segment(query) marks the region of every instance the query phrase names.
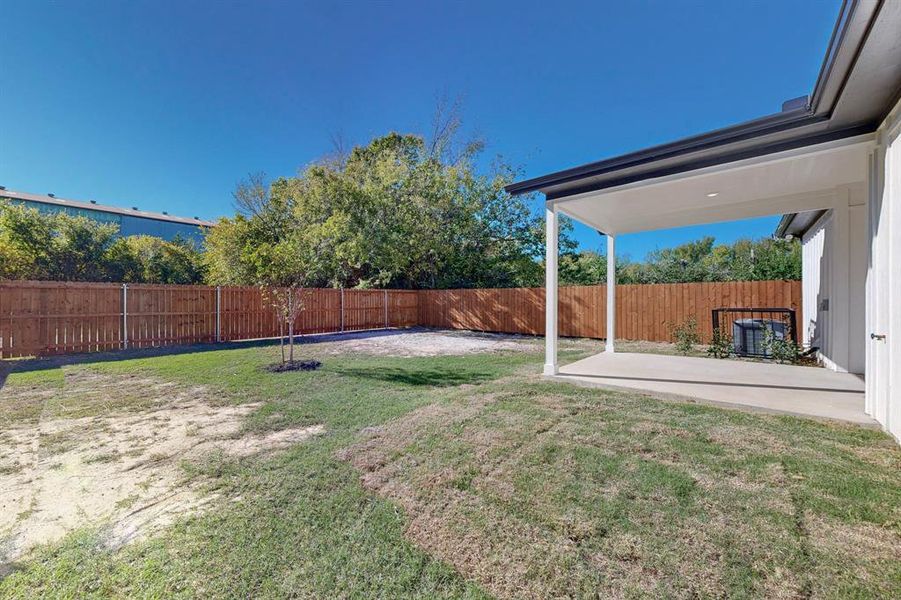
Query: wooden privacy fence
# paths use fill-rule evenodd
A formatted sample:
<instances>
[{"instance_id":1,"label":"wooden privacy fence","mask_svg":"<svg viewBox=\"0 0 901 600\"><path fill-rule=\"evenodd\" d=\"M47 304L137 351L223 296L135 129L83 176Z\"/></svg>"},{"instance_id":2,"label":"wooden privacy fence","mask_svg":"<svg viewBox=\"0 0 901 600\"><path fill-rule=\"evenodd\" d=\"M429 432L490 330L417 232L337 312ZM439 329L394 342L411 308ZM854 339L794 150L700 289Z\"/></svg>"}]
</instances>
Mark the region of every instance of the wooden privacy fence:
<instances>
[{"instance_id":1,"label":"wooden privacy fence","mask_svg":"<svg viewBox=\"0 0 901 600\"><path fill-rule=\"evenodd\" d=\"M264 338L278 337L278 321L259 288L163 285L0 281L0 358ZM305 309L294 324L297 334L348 331L420 325L443 328L544 335L544 289L536 288L419 291L313 289L304 291ZM801 313L801 290L800 281L759 281L753 282L617 285L617 338L656 341L671 341L671 327L695 316L702 339L710 340L712 309L725 307L792 308ZM606 294L604 286L560 287L559 330L562 336L606 338Z\"/></svg>"},{"instance_id":2,"label":"wooden privacy fence","mask_svg":"<svg viewBox=\"0 0 901 600\"><path fill-rule=\"evenodd\" d=\"M0 283L0 358L96 351L277 337L279 333L275 312L266 302L262 291L255 287L220 287L201 286L13 281ZM294 323L297 334L416 326L418 318L418 298L416 290L357 290L314 289L302 291L306 308Z\"/></svg>"},{"instance_id":3,"label":"wooden privacy fence","mask_svg":"<svg viewBox=\"0 0 901 600\"><path fill-rule=\"evenodd\" d=\"M616 338L652 341L672 341L672 327L684 323L691 315L695 317L702 340L709 341L712 333L711 314L712 309L725 307L788 308L796 310L800 318L801 304L801 281L747 281L730 282L624 285L616 285ZM430 327L544 335L544 310L545 294L543 288L518 288L510 289L429 290L419 292L419 324ZM606 338L606 286L568 286L559 288L558 321L559 335L566 337Z\"/></svg>"}]
</instances>

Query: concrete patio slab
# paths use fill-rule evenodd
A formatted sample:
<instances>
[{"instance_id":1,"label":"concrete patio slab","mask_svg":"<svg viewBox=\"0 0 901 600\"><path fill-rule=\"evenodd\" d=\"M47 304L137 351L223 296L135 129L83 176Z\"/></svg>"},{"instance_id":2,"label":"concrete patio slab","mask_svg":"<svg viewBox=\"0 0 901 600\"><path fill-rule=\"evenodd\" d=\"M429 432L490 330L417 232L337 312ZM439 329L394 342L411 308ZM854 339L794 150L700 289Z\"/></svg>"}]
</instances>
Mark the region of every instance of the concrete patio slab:
<instances>
[{"instance_id":1,"label":"concrete patio slab","mask_svg":"<svg viewBox=\"0 0 901 600\"><path fill-rule=\"evenodd\" d=\"M687 398L729 407L838 420L876 426L876 422L864 413L864 381L858 376L822 368L744 361L633 353L601 353L559 368L555 379L586 385L641 390L657 395Z\"/></svg>"}]
</instances>

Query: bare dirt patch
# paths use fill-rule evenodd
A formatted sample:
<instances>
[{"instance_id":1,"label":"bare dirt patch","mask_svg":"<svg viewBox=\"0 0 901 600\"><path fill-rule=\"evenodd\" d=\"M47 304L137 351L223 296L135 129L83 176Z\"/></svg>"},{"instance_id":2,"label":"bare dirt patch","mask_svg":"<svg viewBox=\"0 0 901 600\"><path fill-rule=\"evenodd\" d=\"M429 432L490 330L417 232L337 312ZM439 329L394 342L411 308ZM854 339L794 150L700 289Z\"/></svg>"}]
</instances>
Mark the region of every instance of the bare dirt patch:
<instances>
[{"instance_id":1,"label":"bare dirt patch","mask_svg":"<svg viewBox=\"0 0 901 600\"><path fill-rule=\"evenodd\" d=\"M372 355L402 357L418 357L448 355L462 355L478 353L510 351L527 351L536 349L535 342L524 336L480 333L467 331L437 330L416 329L408 330L352 333L312 337L304 340L304 344L323 344L322 351L327 354L359 353Z\"/></svg>"},{"instance_id":2,"label":"bare dirt patch","mask_svg":"<svg viewBox=\"0 0 901 600\"><path fill-rule=\"evenodd\" d=\"M38 421L26 420L6 429L0 439L0 565L20 558L36 545L58 540L71 530L88 525L108 524L107 542L112 548L145 536L170 523L178 515L199 510L212 498L199 493L197 484L188 483L180 464L215 452L237 457L289 446L324 431L321 426L290 429L259 435L242 435L244 417L260 405L216 406L217 394L201 385L185 389L147 377L132 378L81 371L67 376L64 388L44 397L44 407ZM4 387L4 401L16 402L17 390ZM36 396L34 390L24 390L29 398Z\"/></svg>"}]
</instances>

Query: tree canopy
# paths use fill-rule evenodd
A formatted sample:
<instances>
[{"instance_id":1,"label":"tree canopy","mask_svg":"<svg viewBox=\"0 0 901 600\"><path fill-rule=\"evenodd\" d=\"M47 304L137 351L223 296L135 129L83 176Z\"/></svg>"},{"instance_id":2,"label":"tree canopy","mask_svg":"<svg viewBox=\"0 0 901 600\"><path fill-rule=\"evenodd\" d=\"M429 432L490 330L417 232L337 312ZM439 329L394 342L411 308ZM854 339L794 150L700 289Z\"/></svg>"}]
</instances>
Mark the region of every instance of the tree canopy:
<instances>
[{"instance_id":1,"label":"tree canopy","mask_svg":"<svg viewBox=\"0 0 901 600\"><path fill-rule=\"evenodd\" d=\"M485 174L475 167L481 144L468 144L458 153L449 151L447 143L428 142L421 136L392 133L352 149L349 153L313 164L294 177L277 179L267 186L262 176L253 176L239 185L234 195L239 212L234 219L222 219L207 237L205 258L211 282L219 284L255 284L271 278L266 272L279 248L287 249L307 275L308 285L322 286L423 288L535 286L541 280L544 233L543 221L526 198L509 196L502 188L513 180L514 170L498 162ZM564 252L575 247L565 229L561 238Z\"/></svg>"}]
</instances>

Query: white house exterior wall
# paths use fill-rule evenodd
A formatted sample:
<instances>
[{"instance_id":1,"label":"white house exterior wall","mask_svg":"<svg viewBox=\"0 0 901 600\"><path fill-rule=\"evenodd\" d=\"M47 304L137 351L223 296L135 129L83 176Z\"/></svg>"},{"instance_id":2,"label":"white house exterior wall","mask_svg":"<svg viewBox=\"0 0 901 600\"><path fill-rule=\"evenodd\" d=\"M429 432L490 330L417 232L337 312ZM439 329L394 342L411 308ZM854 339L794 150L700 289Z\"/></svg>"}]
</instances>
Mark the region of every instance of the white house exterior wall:
<instances>
[{"instance_id":1,"label":"white house exterior wall","mask_svg":"<svg viewBox=\"0 0 901 600\"><path fill-rule=\"evenodd\" d=\"M803 313L800 326L803 344L819 348L818 357L824 365L833 370L863 374L865 370L865 341L866 337L865 284L867 235L866 222L866 190L863 184L851 184L835 189L835 207L826 212L802 237L802 296Z\"/></svg>"},{"instance_id":2,"label":"white house exterior wall","mask_svg":"<svg viewBox=\"0 0 901 600\"><path fill-rule=\"evenodd\" d=\"M851 267L849 273L849 336L848 345L849 351L848 372L864 375L866 367L866 357L865 353L867 333L866 322L866 293L867 251L867 204L849 205L849 218L850 238L849 259ZM860 191L860 197L866 201L866 193L863 187Z\"/></svg>"},{"instance_id":3,"label":"white house exterior wall","mask_svg":"<svg viewBox=\"0 0 901 600\"><path fill-rule=\"evenodd\" d=\"M868 334L866 341L866 411L901 441L901 233L901 138L901 103L898 103L877 132L877 146L870 156L869 207L868 215L869 259L866 280L866 323Z\"/></svg>"},{"instance_id":4,"label":"white house exterior wall","mask_svg":"<svg viewBox=\"0 0 901 600\"><path fill-rule=\"evenodd\" d=\"M828 322L830 314L827 307L829 300L831 253L827 251L826 239L832 221L833 211L828 211L802 236L802 304L803 310L801 330L803 344L807 347L818 347L822 356L831 356L831 349Z\"/></svg>"}]
</instances>

